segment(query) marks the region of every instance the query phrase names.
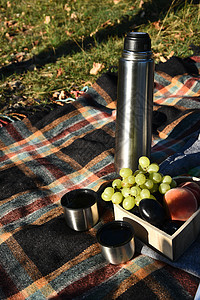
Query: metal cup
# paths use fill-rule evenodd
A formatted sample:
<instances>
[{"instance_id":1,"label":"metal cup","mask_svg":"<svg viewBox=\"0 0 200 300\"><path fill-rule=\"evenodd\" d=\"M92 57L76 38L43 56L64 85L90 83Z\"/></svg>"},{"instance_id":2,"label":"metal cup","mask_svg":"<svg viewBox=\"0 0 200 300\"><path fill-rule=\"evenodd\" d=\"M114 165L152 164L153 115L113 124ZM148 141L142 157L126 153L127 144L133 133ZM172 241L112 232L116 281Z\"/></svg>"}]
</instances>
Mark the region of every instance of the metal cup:
<instances>
[{"instance_id":1,"label":"metal cup","mask_svg":"<svg viewBox=\"0 0 200 300\"><path fill-rule=\"evenodd\" d=\"M61 204L63 208L64 212L65 219L68 226L74 230L79 231L84 231L89 229L95 225L98 221L99 217L97 203L98 198L98 194L94 191L89 189L77 189L69 192L64 195L61 199Z\"/></svg>"},{"instance_id":2,"label":"metal cup","mask_svg":"<svg viewBox=\"0 0 200 300\"><path fill-rule=\"evenodd\" d=\"M108 262L115 265L127 262L132 258L135 252L134 231L132 226L128 222L122 221L113 221L103 225L98 231L96 236L101 248L103 256L105 257Z\"/></svg>"}]
</instances>

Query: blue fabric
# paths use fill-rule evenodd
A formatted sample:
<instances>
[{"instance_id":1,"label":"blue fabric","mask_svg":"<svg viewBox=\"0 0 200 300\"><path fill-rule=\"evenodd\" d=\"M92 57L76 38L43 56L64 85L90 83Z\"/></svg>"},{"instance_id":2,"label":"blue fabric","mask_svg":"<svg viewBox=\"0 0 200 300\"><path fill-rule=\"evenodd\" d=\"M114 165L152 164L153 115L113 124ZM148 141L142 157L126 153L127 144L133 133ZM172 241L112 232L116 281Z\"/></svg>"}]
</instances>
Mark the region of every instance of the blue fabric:
<instances>
[{"instance_id":1,"label":"blue fabric","mask_svg":"<svg viewBox=\"0 0 200 300\"><path fill-rule=\"evenodd\" d=\"M160 172L164 174L169 174L172 176L177 176L181 174L189 174L192 169L200 167L200 131L196 133L195 133L192 138L188 141L182 151L175 154L169 157L160 164ZM192 174L197 176L199 175L197 174Z\"/></svg>"}]
</instances>

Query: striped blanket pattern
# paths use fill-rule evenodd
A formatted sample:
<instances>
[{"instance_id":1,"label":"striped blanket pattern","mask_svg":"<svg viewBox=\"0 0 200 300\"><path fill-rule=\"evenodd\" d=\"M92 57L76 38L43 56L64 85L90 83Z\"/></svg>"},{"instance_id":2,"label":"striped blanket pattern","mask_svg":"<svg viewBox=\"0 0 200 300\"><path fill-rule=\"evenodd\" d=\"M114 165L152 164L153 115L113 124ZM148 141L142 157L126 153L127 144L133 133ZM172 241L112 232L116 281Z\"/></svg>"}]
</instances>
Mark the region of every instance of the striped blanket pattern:
<instances>
[{"instance_id":1,"label":"striped blanket pattern","mask_svg":"<svg viewBox=\"0 0 200 300\"><path fill-rule=\"evenodd\" d=\"M75 101L58 107L47 113L43 112L22 120L11 123L0 129L0 267L0 299L138 299L193 299L198 286L199 278L142 254L138 253L128 263L115 266L107 263L101 253L96 240L96 232L101 225L113 219L113 211L111 206L99 201L101 219L95 227L86 232L76 232L68 228L64 220L60 199L68 191L79 188L88 188L98 191L102 184L108 180L116 177L113 160L114 156L114 148L116 105L116 95L117 75L108 72L98 79L94 86ZM199 134L200 122L200 80L198 74L183 74L172 77L158 70L155 75L153 132L152 147L152 160L161 162L181 149L193 135ZM198 70L200 67L200 56L190 58Z\"/></svg>"}]
</instances>

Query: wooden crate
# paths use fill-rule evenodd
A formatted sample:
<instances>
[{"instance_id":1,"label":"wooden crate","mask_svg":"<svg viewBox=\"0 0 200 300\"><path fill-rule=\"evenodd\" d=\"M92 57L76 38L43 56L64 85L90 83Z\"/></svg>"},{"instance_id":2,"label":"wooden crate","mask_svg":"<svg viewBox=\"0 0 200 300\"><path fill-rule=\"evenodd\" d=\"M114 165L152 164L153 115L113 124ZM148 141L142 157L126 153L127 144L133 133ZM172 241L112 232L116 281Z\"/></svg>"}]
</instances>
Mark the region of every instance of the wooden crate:
<instances>
[{"instance_id":1,"label":"wooden crate","mask_svg":"<svg viewBox=\"0 0 200 300\"><path fill-rule=\"evenodd\" d=\"M172 236L159 229L137 216L124 209L119 205L114 205L114 210L115 220L121 220L128 221L133 227L135 231L135 235L142 241L146 244L155 249L167 257L172 260L177 260L184 252L196 239L200 232L200 208L195 212ZM179 182L188 181L188 177L185 178L185 181L181 176L181 180L179 177L178 180Z\"/></svg>"},{"instance_id":2,"label":"wooden crate","mask_svg":"<svg viewBox=\"0 0 200 300\"><path fill-rule=\"evenodd\" d=\"M175 260L179 258L184 252L195 240L200 232L200 209L193 214L173 235L170 235L152 225L144 220L133 214L125 210L119 205L114 205L115 220L123 220L129 222L133 226L136 236L147 245L151 246L160 252L171 260Z\"/></svg>"}]
</instances>

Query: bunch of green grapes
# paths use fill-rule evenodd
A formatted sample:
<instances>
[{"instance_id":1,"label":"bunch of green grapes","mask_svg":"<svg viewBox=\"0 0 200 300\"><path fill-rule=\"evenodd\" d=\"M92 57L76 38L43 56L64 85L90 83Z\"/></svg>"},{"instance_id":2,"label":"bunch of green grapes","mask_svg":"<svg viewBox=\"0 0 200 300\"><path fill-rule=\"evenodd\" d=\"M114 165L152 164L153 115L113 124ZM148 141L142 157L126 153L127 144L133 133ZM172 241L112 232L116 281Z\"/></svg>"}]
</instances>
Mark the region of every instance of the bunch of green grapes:
<instances>
[{"instance_id":1,"label":"bunch of green grapes","mask_svg":"<svg viewBox=\"0 0 200 300\"><path fill-rule=\"evenodd\" d=\"M159 193L163 195L169 190L174 187L176 187L176 183L171 176L167 175L163 176L159 171L159 165L156 163L151 163L148 157L142 155L139 159L138 171L137 169L134 173L131 169L127 168L122 168L119 173L122 179L115 179L112 183L112 187L106 187L101 196L104 201L111 201L115 204L122 204L122 207L127 210L131 210L135 205L139 206L140 201L145 198L151 198L156 200L155 193Z\"/></svg>"}]
</instances>

